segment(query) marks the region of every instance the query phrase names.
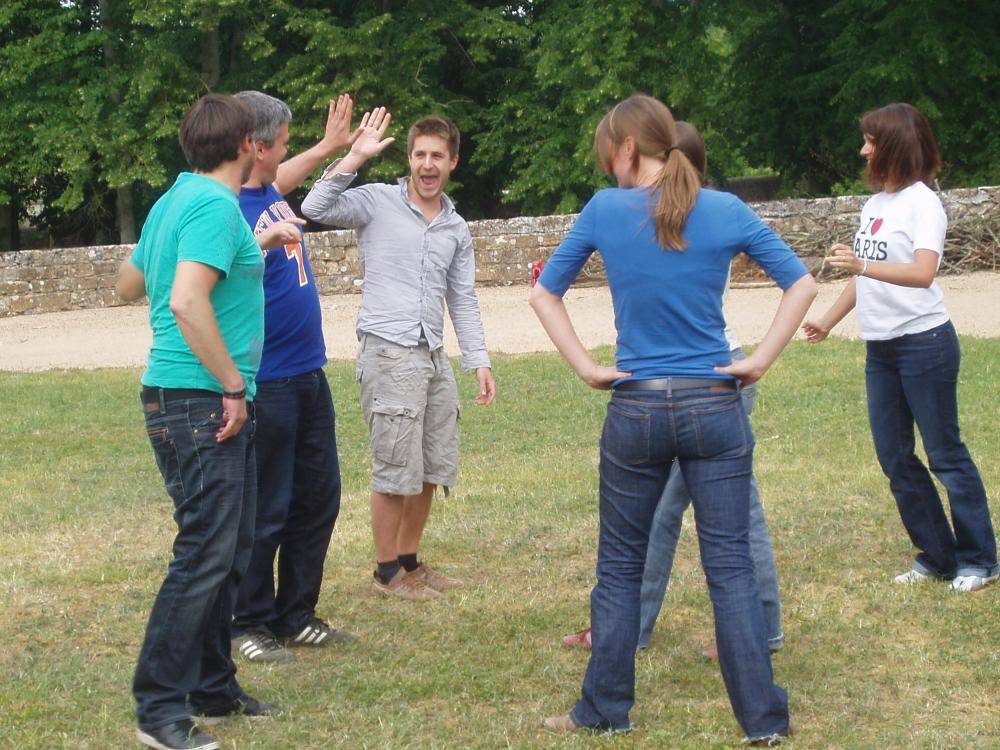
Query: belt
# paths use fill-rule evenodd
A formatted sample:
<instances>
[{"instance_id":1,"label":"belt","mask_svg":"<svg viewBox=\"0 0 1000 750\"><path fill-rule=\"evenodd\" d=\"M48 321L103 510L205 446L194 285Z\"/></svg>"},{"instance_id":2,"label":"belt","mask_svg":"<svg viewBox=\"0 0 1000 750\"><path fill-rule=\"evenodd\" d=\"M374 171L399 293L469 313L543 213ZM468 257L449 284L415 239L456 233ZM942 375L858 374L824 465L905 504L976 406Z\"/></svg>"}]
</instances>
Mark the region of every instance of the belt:
<instances>
[{"instance_id":1,"label":"belt","mask_svg":"<svg viewBox=\"0 0 1000 750\"><path fill-rule=\"evenodd\" d=\"M141 393L141 402L146 405L153 404L160 405L161 399L164 403L184 400L195 399L213 398L221 400L223 394L203 389L162 388L143 386Z\"/></svg>"},{"instance_id":2,"label":"belt","mask_svg":"<svg viewBox=\"0 0 1000 750\"><path fill-rule=\"evenodd\" d=\"M668 377L663 378L640 380L627 380L613 386L613 390L629 391L633 390L652 391L674 391L699 388L709 388L714 390L737 391L737 381L732 379L714 378L696 378Z\"/></svg>"}]
</instances>

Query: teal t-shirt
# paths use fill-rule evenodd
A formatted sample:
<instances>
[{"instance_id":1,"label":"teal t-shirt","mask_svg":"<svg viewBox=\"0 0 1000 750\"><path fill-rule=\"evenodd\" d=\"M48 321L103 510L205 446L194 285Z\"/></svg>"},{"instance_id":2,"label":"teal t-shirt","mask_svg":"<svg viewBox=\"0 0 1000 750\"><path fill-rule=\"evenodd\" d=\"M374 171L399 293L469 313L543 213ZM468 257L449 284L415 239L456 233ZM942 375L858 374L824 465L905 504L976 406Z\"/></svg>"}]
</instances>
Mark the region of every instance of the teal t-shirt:
<instances>
[{"instance_id":1,"label":"teal t-shirt","mask_svg":"<svg viewBox=\"0 0 1000 750\"><path fill-rule=\"evenodd\" d=\"M245 382L249 400L256 393L255 378L260 362L264 335L263 255L240 210L237 195L216 180L196 173L181 173L172 187L153 206L142 229L140 239L131 257L132 264L143 272L150 305L150 320L153 336L147 367L141 378L142 385L166 388L194 388L222 392L222 385L201 363L186 344L170 309L170 297L178 261L196 261L216 269L221 273L210 297L223 340Z\"/></svg>"}]
</instances>

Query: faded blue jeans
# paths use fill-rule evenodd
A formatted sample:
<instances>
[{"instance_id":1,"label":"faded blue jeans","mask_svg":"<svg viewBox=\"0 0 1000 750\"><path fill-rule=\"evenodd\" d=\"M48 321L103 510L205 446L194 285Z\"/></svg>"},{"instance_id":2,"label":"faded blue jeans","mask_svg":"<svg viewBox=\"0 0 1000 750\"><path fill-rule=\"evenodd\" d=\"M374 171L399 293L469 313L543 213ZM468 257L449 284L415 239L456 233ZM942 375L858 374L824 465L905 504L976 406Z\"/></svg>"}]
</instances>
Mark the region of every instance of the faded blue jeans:
<instances>
[{"instance_id":1,"label":"faded blue jeans","mask_svg":"<svg viewBox=\"0 0 1000 750\"><path fill-rule=\"evenodd\" d=\"M249 419L239 433L220 444L214 439L222 418L222 395L175 389L144 388L142 397L147 432L156 461L175 508L176 535L167 574L154 601L132 683L139 726L148 730L189 717L192 712L226 708L246 696L236 679L236 668L230 653L232 615L238 585L250 559L256 500L256 470L253 443L253 404L248 404Z\"/></svg>"},{"instance_id":2,"label":"faded blue jeans","mask_svg":"<svg viewBox=\"0 0 1000 750\"><path fill-rule=\"evenodd\" d=\"M679 465L675 462L652 521L642 582L639 648L648 647L668 586L684 513L691 502ZM755 477L751 473L750 484L750 514L749 541L754 574L764 611L765 627L771 652L779 650L783 643L778 580L771 540ZM751 414L754 407L756 384L741 389L743 405L747 415ZM734 359L744 359L741 351L735 351Z\"/></svg>"},{"instance_id":3,"label":"faded blue jeans","mask_svg":"<svg viewBox=\"0 0 1000 750\"><path fill-rule=\"evenodd\" d=\"M640 593L650 527L673 461L677 458L692 499L702 560L714 613L720 668L735 717L750 740L788 732L787 695L774 681L762 606L754 577L749 544L749 495L754 441L739 393L693 388L680 391L614 391L608 406L600 447L600 527L596 585L591 594L592 648L580 699L570 713L575 725L599 730L626 731L631 728L629 712L634 703L635 669L634 658L639 635Z\"/></svg>"}]
</instances>

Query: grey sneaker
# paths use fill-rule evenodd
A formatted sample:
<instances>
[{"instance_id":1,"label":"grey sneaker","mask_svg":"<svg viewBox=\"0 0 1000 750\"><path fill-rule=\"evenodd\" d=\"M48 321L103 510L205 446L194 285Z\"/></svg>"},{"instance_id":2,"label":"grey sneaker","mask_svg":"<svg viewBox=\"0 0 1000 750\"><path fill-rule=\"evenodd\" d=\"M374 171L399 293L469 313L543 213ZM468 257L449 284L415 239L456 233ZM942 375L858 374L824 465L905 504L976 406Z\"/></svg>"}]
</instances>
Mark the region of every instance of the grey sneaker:
<instances>
[{"instance_id":1,"label":"grey sneaker","mask_svg":"<svg viewBox=\"0 0 1000 750\"><path fill-rule=\"evenodd\" d=\"M254 629L233 637L231 644L233 653L238 653L244 660L260 663L280 664L295 661L295 655L286 649L271 635L266 631Z\"/></svg>"}]
</instances>

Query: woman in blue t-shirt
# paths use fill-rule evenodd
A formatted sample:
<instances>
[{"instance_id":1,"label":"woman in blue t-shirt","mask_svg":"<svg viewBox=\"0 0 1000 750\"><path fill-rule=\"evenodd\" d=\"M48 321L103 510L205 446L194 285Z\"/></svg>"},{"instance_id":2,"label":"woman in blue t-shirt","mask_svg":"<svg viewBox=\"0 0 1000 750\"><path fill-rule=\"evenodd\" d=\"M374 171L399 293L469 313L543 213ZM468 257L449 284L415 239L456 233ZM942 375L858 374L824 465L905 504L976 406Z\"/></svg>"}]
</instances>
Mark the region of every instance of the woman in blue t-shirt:
<instances>
[{"instance_id":1,"label":"woman in blue t-shirt","mask_svg":"<svg viewBox=\"0 0 1000 750\"><path fill-rule=\"evenodd\" d=\"M753 440L737 388L758 381L793 335L816 293L815 282L793 252L746 206L731 194L702 190L698 173L676 146L676 129L670 110L655 98L635 95L614 106L599 123L594 139L598 163L620 186L598 192L585 207L570 232L551 257L531 295L531 304L552 340L576 373L592 388L612 390L600 446L600 534L596 584L591 597L592 650L580 700L569 714L545 719L553 732L585 728L627 732L634 698L634 657L639 630L640 588L650 523L673 461L676 457L693 500L701 554L714 610L720 666L735 715L751 743L772 741L788 733L787 696L773 680L762 608L755 585L748 542L749 494ZM725 337L722 298L733 256L746 251L785 290L769 331L750 357L733 362ZM578 338L561 299L591 254L600 249L613 299L617 332L616 368L597 365Z\"/></svg>"}]
</instances>

